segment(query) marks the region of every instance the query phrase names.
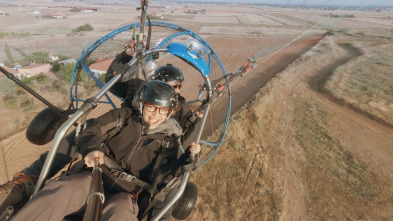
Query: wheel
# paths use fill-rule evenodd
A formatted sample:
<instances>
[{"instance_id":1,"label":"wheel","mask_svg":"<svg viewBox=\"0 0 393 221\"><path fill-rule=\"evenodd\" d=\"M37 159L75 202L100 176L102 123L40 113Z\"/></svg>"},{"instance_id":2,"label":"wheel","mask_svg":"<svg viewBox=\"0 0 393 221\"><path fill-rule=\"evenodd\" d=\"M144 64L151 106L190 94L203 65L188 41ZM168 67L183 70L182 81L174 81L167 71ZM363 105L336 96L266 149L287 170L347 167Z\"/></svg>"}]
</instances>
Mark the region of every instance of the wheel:
<instances>
[{"instance_id":1,"label":"wheel","mask_svg":"<svg viewBox=\"0 0 393 221\"><path fill-rule=\"evenodd\" d=\"M198 192L196 185L190 182L189 181L186 185L185 191L178 201L173 205L172 213L172 217L173 217L178 220L183 220L187 218L190 214L195 206L197 198Z\"/></svg>"},{"instance_id":2,"label":"wheel","mask_svg":"<svg viewBox=\"0 0 393 221\"><path fill-rule=\"evenodd\" d=\"M51 108L47 107L36 115L34 119L29 124L26 132L26 136L29 141L34 144L39 145L43 145L49 143L53 139L55 135L57 130L63 122L62 118Z\"/></svg>"}]
</instances>

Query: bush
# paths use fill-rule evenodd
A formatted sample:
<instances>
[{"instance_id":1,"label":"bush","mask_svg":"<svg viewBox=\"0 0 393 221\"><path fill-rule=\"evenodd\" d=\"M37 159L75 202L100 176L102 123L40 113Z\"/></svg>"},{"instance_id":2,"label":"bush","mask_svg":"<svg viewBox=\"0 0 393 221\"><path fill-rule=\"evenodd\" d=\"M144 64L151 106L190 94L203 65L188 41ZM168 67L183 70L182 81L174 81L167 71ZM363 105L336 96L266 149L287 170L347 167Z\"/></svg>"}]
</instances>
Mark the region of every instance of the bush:
<instances>
[{"instance_id":1,"label":"bush","mask_svg":"<svg viewBox=\"0 0 393 221\"><path fill-rule=\"evenodd\" d=\"M4 106L8 109L16 109L17 105L17 103L16 96L15 96L11 94L6 94L8 95L3 96L3 100Z\"/></svg>"},{"instance_id":2,"label":"bush","mask_svg":"<svg viewBox=\"0 0 393 221\"><path fill-rule=\"evenodd\" d=\"M48 55L48 52L36 52L34 53L33 54L33 55L26 57L25 60L29 62L44 63L50 63L51 61Z\"/></svg>"},{"instance_id":3,"label":"bush","mask_svg":"<svg viewBox=\"0 0 393 221\"><path fill-rule=\"evenodd\" d=\"M63 81L56 80L52 82L52 88L54 88L54 89L62 94L67 95L68 93L68 91L64 88L65 84Z\"/></svg>"},{"instance_id":4,"label":"bush","mask_svg":"<svg viewBox=\"0 0 393 221\"><path fill-rule=\"evenodd\" d=\"M7 94L3 96L3 101L16 100L16 96L11 94Z\"/></svg>"},{"instance_id":5,"label":"bush","mask_svg":"<svg viewBox=\"0 0 393 221\"><path fill-rule=\"evenodd\" d=\"M26 96L22 97L21 98L20 105L19 105L21 109L22 107L25 112L30 111L34 109L34 103L33 99L30 98Z\"/></svg>"},{"instance_id":6,"label":"bush","mask_svg":"<svg viewBox=\"0 0 393 221\"><path fill-rule=\"evenodd\" d=\"M23 95L27 93L28 92L24 91L26 90L20 87L17 87L15 90L15 95L18 96Z\"/></svg>"},{"instance_id":7,"label":"bush","mask_svg":"<svg viewBox=\"0 0 393 221\"><path fill-rule=\"evenodd\" d=\"M21 79L22 82L26 84L28 84L28 86L32 86L30 85L32 81L36 80L37 76L32 76L34 77L26 77Z\"/></svg>"},{"instance_id":8,"label":"bush","mask_svg":"<svg viewBox=\"0 0 393 221\"><path fill-rule=\"evenodd\" d=\"M105 78L106 74L102 74L101 76L100 74L99 80L104 83L105 83Z\"/></svg>"},{"instance_id":9,"label":"bush","mask_svg":"<svg viewBox=\"0 0 393 221\"><path fill-rule=\"evenodd\" d=\"M5 32L0 32L0 38L4 38L10 35L8 34L10 33Z\"/></svg>"},{"instance_id":10,"label":"bush","mask_svg":"<svg viewBox=\"0 0 393 221\"><path fill-rule=\"evenodd\" d=\"M11 32L11 34L6 32L0 32L0 38L4 38L9 36L16 37L26 37L30 36L30 33L29 32L25 32L17 33Z\"/></svg>"},{"instance_id":11,"label":"bush","mask_svg":"<svg viewBox=\"0 0 393 221\"><path fill-rule=\"evenodd\" d=\"M66 82L70 83L71 81L72 76L74 68L75 65L73 64L62 64L61 63L59 72L60 74Z\"/></svg>"},{"instance_id":12,"label":"bush","mask_svg":"<svg viewBox=\"0 0 393 221\"><path fill-rule=\"evenodd\" d=\"M4 106L8 109L16 109L17 107L17 101L15 100L7 100L9 101L4 101Z\"/></svg>"},{"instance_id":13,"label":"bush","mask_svg":"<svg viewBox=\"0 0 393 221\"><path fill-rule=\"evenodd\" d=\"M89 76L85 73L81 73L80 83L81 82L83 83L83 87L88 90L89 93L93 92L97 87L97 86L94 80Z\"/></svg>"},{"instance_id":14,"label":"bush","mask_svg":"<svg viewBox=\"0 0 393 221\"><path fill-rule=\"evenodd\" d=\"M93 31L94 29L90 24L86 24L82 26L80 26L77 28L72 30L72 32L76 32L89 31Z\"/></svg>"},{"instance_id":15,"label":"bush","mask_svg":"<svg viewBox=\"0 0 393 221\"><path fill-rule=\"evenodd\" d=\"M52 82L52 88L57 89L55 90L60 90L60 87L61 89L64 85L61 81L57 80L56 80Z\"/></svg>"},{"instance_id":16,"label":"bush","mask_svg":"<svg viewBox=\"0 0 393 221\"><path fill-rule=\"evenodd\" d=\"M40 73L41 74L37 75L37 79L36 77L38 83L43 84L48 84L52 82L53 80L45 75L46 74Z\"/></svg>"},{"instance_id":17,"label":"bush","mask_svg":"<svg viewBox=\"0 0 393 221\"><path fill-rule=\"evenodd\" d=\"M65 60L71 58L68 56L62 55L58 55L56 56L60 59L58 60Z\"/></svg>"},{"instance_id":18,"label":"bush","mask_svg":"<svg viewBox=\"0 0 393 221\"><path fill-rule=\"evenodd\" d=\"M1 77L0 80L0 94L8 94L13 92L15 87L16 83L6 77Z\"/></svg>"},{"instance_id":19,"label":"bush","mask_svg":"<svg viewBox=\"0 0 393 221\"><path fill-rule=\"evenodd\" d=\"M60 69L60 64L58 62L54 62L51 67L51 71L54 72L58 72Z\"/></svg>"}]
</instances>

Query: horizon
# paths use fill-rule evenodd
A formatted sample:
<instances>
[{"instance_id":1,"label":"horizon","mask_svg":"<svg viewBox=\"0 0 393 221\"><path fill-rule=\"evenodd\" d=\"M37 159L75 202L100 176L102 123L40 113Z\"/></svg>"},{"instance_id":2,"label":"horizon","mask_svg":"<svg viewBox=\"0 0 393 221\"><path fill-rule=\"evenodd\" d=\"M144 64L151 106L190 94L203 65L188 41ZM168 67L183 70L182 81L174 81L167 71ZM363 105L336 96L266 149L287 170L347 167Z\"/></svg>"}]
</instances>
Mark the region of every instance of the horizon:
<instances>
[{"instance_id":1,"label":"horizon","mask_svg":"<svg viewBox=\"0 0 393 221\"><path fill-rule=\"evenodd\" d=\"M271 0L216 0L211 1L207 0L172 0L178 2L204 2L209 3L207 2L214 3L219 2L223 3L240 4L248 3L249 4L264 4L279 5L296 6L300 5L309 6L317 5L336 6L357 6L370 7L374 6L381 7L381 6L388 7L393 7L393 2L388 0L356 0L345 1L348 3L343 3L343 1L337 0L314 0L310 1L304 0L283 0L279 1Z\"/></svg>"},{"instance_id":2,"label":"horizon","mask_svg":"<svg viewBox=\"0 0 393 221\"><path fill-rule=\"evenodd\" d=\"M389 0L353 0L345 1L345 3L341 0L297 0L278 0L280 1L274 0L212 0L214 1L208 0L150 0L150 3L155 2L192 2L215 3L219 3L242 4L246 3L249 4L265 4L287 6L312 6L316 5L323 6L354 6L371 7L375 6L380 7L393 7L393 1ZM116 2L134 2L138 3L140 1L132 0L122 0ZM103 2L106 0L88 0L85 2ZM0 0L0 2L13 2L16 0ZM41 2L44 0L32 0L28 2ZM60 2L62 1L46 0L52 2ZM73 2L71 1L63 0L66 2ZM77 1L81 0L74 0Z\"/></svg>"}]
</instances>

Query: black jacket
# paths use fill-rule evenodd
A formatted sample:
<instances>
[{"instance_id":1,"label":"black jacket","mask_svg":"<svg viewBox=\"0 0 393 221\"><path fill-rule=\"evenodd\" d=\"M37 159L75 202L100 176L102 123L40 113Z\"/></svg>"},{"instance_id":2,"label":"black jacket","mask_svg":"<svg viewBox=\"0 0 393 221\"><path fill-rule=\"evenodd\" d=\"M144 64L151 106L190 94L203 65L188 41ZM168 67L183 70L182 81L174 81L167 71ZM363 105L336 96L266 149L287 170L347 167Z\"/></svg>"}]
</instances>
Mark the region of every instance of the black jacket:
<instances>
[{"instance_id":1,"label":"black jacket","mask_svg":"<svg viewBox=\"0 0 393 221\"><path fill-rule=\"evenodd\" d=\"M157 127L156 131L151 131L145 130L145 124L141 117L133 115L129 108L120 108L122 109L112 110L88 123L87 127L80 136L78 143L83 157L93 150L99 150L105 152L111 158L117 162L126 172L135 176L145 182L151 184L155 177L152 177L154 165L163 145L161 145L165 138L169 140L169 145L165 155L161 161L159 169L160 179L158 183L160 187L176 175L180 173L180 168L184 163L184 159L188 153L183 154L179 146L178 137L181 132L180 127L174 132L176 121L172 119L168 119ZM105 141L107 132L116 127L122 121L122 128L117 134Z\"/></svg>"},{"instance_id":2,"label":"black jacket","mask_svg":"<svg viewBox=\"0 0 393 221\"><path fill-rule=\"evenodd\" d=\"M136 77L131 79L126 82L118 82L109 90L114 94L119 97L125 100L121 106L124 107L128 107L138 111L138 107L133 106L133 101L134 101L138 91L141 90L147 81L137 78ZM193 113L187 104L185 98L178 94L178 99L181 107L180 110L175 112L172 117L177 120L183 129L183 135L181 139L183 143L194 130L195 130L196 126L199 121L198 117L194 122L190 123L188 121L190 120ZM116 74L121 74L125 72L129 67L128 62L133 58L124 51L118 55L111 64L107 71L105 81L107 82Z\"/></svg>"}]
</instances>

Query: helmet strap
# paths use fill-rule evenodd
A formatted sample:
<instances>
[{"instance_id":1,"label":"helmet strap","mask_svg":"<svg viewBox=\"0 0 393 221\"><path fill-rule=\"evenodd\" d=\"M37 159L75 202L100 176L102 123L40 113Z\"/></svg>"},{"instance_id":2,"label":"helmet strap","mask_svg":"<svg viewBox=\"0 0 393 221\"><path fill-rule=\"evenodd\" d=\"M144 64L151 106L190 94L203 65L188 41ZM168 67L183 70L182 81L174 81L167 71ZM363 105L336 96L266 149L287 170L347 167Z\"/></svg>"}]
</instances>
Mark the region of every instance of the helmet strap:
<instances>
[{"instance_id":1,"label":"helmet strap","mask_svg":"<svg viewBox=\"0 0 393 221\"><path fill-rule=\"evenodd\" d=\"M166 118L166 120L170 118L173 112L171 109L170 112Z\"/></svg>"},{"instance_id":2,"label":"helmet strap","mask_svg":"<svg viewBox=\"0 0 393 221\"><path fill-rule=\"evenodd\" d=\"M143 102L141 101L140 100L139 105L140 115L144 114L143 113Z\"/></svg>"}]
</instances>

